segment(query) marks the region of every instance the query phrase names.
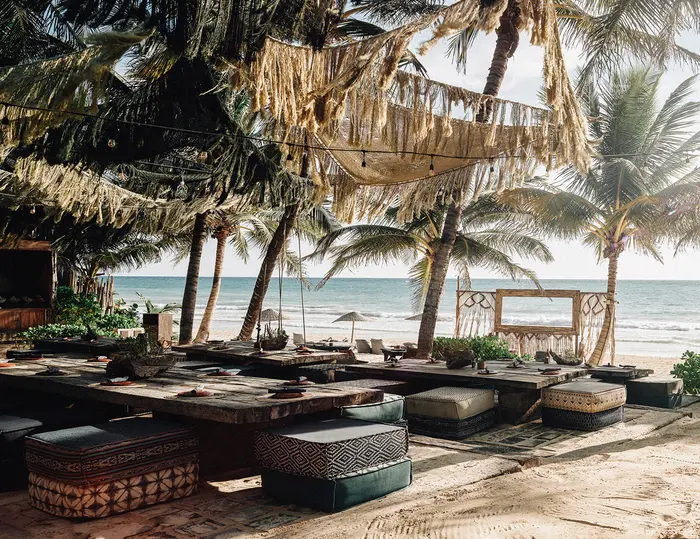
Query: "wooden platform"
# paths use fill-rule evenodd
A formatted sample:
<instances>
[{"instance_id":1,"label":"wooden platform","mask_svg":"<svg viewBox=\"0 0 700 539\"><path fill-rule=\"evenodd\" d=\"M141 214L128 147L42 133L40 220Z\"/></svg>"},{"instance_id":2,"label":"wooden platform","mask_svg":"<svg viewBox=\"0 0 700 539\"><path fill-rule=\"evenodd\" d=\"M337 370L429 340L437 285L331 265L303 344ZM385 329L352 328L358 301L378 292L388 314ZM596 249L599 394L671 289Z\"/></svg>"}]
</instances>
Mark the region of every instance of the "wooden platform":
<instances>
[{"instance_id":1,"label":"wooden platform","mask_svg":"<svg viewBox=\"0 0 700 539\"><path fill-rule=\"evenodd\" d=\"M339 360L347 359L348 355L340 352L318 351L313 351L309 354L299 354L290 349L266 352L262 354L256 353L252 343L248 342L233 341L219 344L197 344L174 346L173 351L186 353L188 359L197 360L216 360L223 364L254 364L279 367L284 367L322 363L333 363Z\"/></svg>"},{"instance_id":2,"label":"wooden platform","mask_svg":"<svg viewBox=\"0 0 700 539\"><path fill-rule=\"evenodd\" d=\"M298 399L272 399L266 390L282 385L279 380L237 376L217 378L175 367L159 377L136 382L134 386L118 387L107 387L99 384L107 380L104 363L90 363L83 359L52 358L39 361L17 361L18 367L0 369L0 392L3 387L47 392L82 399L98 401L129 406L172 415L229 424L264 424L281 418L324 411L343 406L381 401L383 395L382 391L360 388L309 386L306 396ZM215 395L208 397L178 397L177 394L203 385ZM59 367L68 373L63 376L36 376L37 372L45 371L48 365Z\"/></svg>"},{"instance_id":3,"label":"wooden platform","mask_svg":"<svg viewBox=\"0 0 700 539\"><path fill-rule=\"evenodd\" d=\"M497 361L487 362L487 368L498 373L491 375L483 375L477 374L477 370L470 367L452 370L447 369L444 362L429 363L425 360L411 359L404 359L396 368L384 363L374 363L345 366L347 371L360 373L369 378L382 378L396 380L423 380L438 381L445 385L452 385L473 387L478 386L489 386L498 389L506 387L533 390L539 390L543 388L588 374L588 369L584 367L575 367L561 366L561 373L553 375L542 375L537 369L551 366L536 362L527 362L524 367L516 369L507 368L511 361Z\"/></svg>"}]
</instances>

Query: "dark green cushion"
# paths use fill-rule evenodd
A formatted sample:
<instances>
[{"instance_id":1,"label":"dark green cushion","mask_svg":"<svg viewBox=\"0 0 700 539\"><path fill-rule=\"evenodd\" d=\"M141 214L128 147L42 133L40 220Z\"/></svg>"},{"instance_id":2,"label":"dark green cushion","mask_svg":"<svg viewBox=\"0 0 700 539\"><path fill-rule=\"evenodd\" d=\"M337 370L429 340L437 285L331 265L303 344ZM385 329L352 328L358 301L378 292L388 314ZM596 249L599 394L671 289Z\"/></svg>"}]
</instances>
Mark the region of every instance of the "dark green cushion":
<instances>
[{"instance_id":1,"label":"dark green cushion","mask_svg":"<svg viewBox=\"0 0 700 539\"><path fill-rule=\"evenodd\" d=\"M405 399L401 396L389 394L384 394L383 402L342 407L341 410L341 416L347 418L378 423L393 424L404 421L406 417L405 410Z\"/></svg>"},{"instance_id":2,"label":"dark green cushion","mask_svg":"<svg viewBox=\"0 0 700 539\"><path fill-rule=\"evenodd\" d=\"M372 500L409 486L412 481L412 464L410 459L406 458L332 479L323 479L293 475L266 468L262 473L262 486L267 494L285 503L291 503L330 512L341 511L358 504Z\"/></svg>"}]
</instances>

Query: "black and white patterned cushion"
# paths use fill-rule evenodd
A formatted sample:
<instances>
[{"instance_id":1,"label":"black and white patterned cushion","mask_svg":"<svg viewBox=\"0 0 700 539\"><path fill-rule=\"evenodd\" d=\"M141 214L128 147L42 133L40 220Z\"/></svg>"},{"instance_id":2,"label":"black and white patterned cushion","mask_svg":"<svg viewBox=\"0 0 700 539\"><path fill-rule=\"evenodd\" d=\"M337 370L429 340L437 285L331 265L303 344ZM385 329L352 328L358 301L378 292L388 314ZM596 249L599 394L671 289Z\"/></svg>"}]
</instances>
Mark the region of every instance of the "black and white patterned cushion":
<instances>
[{"instance_id":1,"label":"black and white patterned cushion","mask_svg":"<svg viewBox=\"0 0 700 539\"><path fill-rule=\"evenodd\" d=\"M409 430L411 434L417 434L439 438L452 439L462 439L494 425L496 420L496 409L491 409L466 419L454 420L430 417L416 416L409 416Z\"/></svg>"},{"instance_id":2,"label":"black and white patterned cushion","mask_svg":"<svg viewBox=\"0 0 700 539\"><path fill-rule=\"evenodd\" d=\"M593 413L542 407L542 422L544 426L586 431L596 431L624 420L624 406L620 406L611 409Z\"/></svg>"},{"instance_id":3,"label":"black and white patterned cushion","mask_svg":"<svg viewBox=\"0 0 700 539\"><path fill-rule=\"evenodd\" d=\"M359 470L402 458L406 455L408 447L408 434L406 428L390 425L369 423L364 421L341 418L258 432L255 437L255 456L264 467L298 475L330 479Z\"/></svg>"}]
</instances>

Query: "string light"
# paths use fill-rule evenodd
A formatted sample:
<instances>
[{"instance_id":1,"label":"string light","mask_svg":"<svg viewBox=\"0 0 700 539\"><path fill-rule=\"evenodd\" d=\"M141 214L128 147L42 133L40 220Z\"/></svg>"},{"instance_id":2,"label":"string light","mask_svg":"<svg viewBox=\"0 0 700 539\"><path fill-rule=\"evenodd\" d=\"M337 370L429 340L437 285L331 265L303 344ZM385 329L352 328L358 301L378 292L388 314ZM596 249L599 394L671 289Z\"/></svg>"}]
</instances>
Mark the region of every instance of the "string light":
<instances>
[{"instance_id":1,"label":"string light","mask_svg":"<svg viewBox=\"0 0 700 539\"><path fill-rule=\"evenodd\" d=\"M366 150L362 150L362 161L361 165L364 169L365 168L367 167L366 158Z\"/></svg>"},{"instance_id":2,"label":"string light","mask_svg":"<svg viewBox=\"0 0 700 539\"><path fill-rule=\"evenodd\" d=\"M203 163L208 159L208 152L206 151L202 151L199 155L199 161Z\"/></svg>"},{"instance_id":3,"label":"string light","mask_svg":"<svg viewBox=\"0 0 700 539\"><path fill-rule=\"evenodd\" d=\"M435 173L434 156L431 155L430 160L429 171L429 175L434 177Z\"/></svg>"},{"instance_id":4,"label":"string light","mask_svg":"<svg viewBox=\"0 0 700 539\"><path fill-rule=\"evenodd\" d=\"M36 213L36 208L33 204L29 212L29 213L33 215Z\"/></svg>"},{"instance_id":5,"label":"string light","mask_svg":"<svg viewBox=\"0 0 700 539\"><path fill-rule=\"evenodd\" d=\"M117 145L116 141L115 140L110 138L107 142L107 146L111 149L114 149Z\"/></svg>"}]
</instances>

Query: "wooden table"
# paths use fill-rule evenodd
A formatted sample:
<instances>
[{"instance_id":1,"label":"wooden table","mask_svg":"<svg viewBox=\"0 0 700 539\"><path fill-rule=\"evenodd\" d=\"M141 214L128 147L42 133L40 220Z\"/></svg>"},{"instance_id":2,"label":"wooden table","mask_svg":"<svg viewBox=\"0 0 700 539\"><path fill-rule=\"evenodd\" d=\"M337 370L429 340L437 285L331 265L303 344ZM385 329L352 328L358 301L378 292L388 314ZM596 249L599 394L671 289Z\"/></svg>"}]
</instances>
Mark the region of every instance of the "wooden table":
<instances>
[{"instance_id":1,"label":"wooden table","mask_svg":"<svg viewBox=\"0 0 700 539\"><path fill-rule=\"evenodd\" d=\"M81 353L99 355L107 355L116 350L117 339L105 337L100 337L97 341L93 342L79 338L63 339L41 339L34 342L34 348L44 350L48 350L63 354L69 354L74 352Z\"/></svg>"},{"instance_id":2,"label":"wooden table","mask_svg":"<svg viewBox=\"0 0 700 539\"><path fill-rule=\"evenodd\" d=\"M627 380L645 377L655 373L653 369L638 368L635 366L624 367L618 366L599 366L601 367L591 368L589 371L592 377L601 380L616 383L623 383Z\"/></svg>"},{"instance_id":3,"label":"wooden table","mask_svg":"<svg viewBox=\"0 0 700 539\"><path fill-rule=\"evenodd\" d=\"M297 354L292 348L279 351L272 351L261 354L256 353L252 343L236 341L217 344L197 344L174 346L173 350L177 352L183 352L187 354L188 359L204 360L217 360L222 364L252 364L276 367L285 367L323 363L333 363L338 360L347 359L348 355L342 352L314 351L308 354Z\"/></svg>"},{"instance_id":4,"label":"wooden table","mask_svg":"<svg viewBox=\"0 0 700 539\"><path fill-rule=\"evenodd\" d=\"M404 359L395 367L380 363L375 363L346 366L346 371L360 373L368 378L376 378L420 382L433 387L444 386L489 387L499 390L499 405L502 419L508 422L518 423L526 412L536 404L540 397L540 389L562 382L587 375L589 370L584 367L561 366L560 374L542 375L537 369L552 366L537 362L526 362L524 367L515 369L507 368L512 362L508 360L487 362L486 367L490 370L497 371L497 375L477 375L477 370L469 367L453 370L447 369L444 362L429 363L425 360L411 359Z\"/></svg>"}]
</instances>

